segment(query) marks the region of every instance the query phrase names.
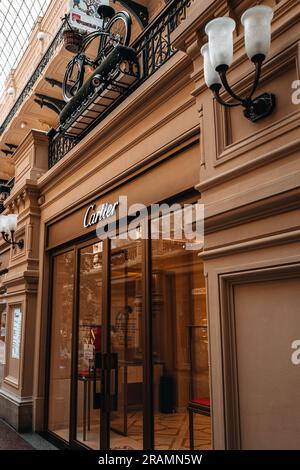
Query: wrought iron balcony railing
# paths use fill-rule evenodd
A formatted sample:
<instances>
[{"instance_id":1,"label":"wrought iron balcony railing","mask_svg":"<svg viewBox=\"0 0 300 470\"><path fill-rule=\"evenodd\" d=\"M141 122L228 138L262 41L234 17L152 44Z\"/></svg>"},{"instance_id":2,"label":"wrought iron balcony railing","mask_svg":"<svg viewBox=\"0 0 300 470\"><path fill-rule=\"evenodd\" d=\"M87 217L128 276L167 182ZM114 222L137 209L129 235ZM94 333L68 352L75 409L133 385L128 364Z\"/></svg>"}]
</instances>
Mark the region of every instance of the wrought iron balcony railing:
<instances>
[{"instance_id":1,"label":"wrought iron balcony railing","mask_svg":"<svg viewBox=\"0 0 300 470\"><path fill-rule=\"evenodd\" d=\"M160 14L142 33L130 46L136 50L141 69L140 79L127 89L126 92L113 102L104 113L95 118L93 124L88 129L87 133L93 128L110 113L139 86L152 75L173 56L176 52L171 43L171 34L186 17L187 10L195 0L171 0ZM54 130L49 132L49 168L53 167L61 159L86 135L86 131L76 137Z\"/></svg>"},{"instance_id":2,"label":"wrought iron balcony railing","mask_svg":"<svg viewBox=\"0 0 300 470\"><path fill-rule=\"evenodd\" d=\"M4 203L5 199L9 196L11 191L14 186L14 182L15 182L14 178L11 178L11 179L7 181L5 180L0 180L0 215L4 210Z\"/></svg>"}]
</instances>

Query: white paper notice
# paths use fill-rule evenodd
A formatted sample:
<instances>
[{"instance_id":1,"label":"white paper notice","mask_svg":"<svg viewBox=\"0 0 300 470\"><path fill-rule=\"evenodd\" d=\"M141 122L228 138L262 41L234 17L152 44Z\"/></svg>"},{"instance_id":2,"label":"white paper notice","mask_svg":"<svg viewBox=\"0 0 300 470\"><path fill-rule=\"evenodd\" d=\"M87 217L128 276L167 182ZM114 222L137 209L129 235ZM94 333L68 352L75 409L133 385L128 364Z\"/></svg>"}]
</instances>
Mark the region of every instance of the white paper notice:
<instances>
[{"instance_id":1,"label":"white paper notice","mask_svg":"<svg viewBox=\"0 0 300 470\"><path fill-rule=\"evenodd\" d=\"M91 344L84 344L84 359L89 360L93 360L94 358L94 346Z\"/></svg>"},{"instance_id":2,"label":"white paper notice","mask_svg":"<svg viewBox=\"0 0 300 470\"><path fill-rule=\"evenodd\" d=\"M22 315L21 311L19 307L15 307L17 308L14 308L13 331L12 338L12 358L17 359L21 358L20 357L20 351L21 337Z\"/></svg>"}]
</instances>

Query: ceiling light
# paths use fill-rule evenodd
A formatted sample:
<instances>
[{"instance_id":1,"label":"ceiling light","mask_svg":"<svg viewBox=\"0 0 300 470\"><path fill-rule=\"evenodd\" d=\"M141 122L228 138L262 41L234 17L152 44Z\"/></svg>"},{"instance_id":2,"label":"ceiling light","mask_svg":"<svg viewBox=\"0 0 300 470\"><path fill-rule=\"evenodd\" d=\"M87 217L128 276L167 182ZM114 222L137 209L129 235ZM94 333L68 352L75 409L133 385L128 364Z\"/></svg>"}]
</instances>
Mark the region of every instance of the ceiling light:
<instances>
[{"instance_id":1,"label":"ceiling light","mask_svg":"<svg viewBox=\"0 0 300 470\"><path fill-rule=\"evenodd\" d=\"M38 41L39 41L43 42L45 39L46 35L44 31L39 31L37 35L37 37Z\"/></svg>"}]
</instances>

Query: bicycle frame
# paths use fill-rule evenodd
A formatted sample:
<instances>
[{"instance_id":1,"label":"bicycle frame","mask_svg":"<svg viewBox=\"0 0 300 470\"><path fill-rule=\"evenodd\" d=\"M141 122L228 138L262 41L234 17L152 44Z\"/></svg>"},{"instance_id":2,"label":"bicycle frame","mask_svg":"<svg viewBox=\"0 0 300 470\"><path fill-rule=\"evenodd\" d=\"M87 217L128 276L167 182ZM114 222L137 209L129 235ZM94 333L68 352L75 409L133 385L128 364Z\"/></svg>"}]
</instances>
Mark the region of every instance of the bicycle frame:
<instances>
[{"instance_id":1,"label":"bicycle frame","mask_svg":"<svg viewBox=\"0 0 300 470\"><path fill-rule=\"evenodd\" d=\"M84 54L84 50L89 44L91 42L96 38L99 37L100 39L99 47L98 49L98 53L94 61L87 61L86 63L90 65L98 65L99 60L101 60L103 53L102 49L101 48L101 37L106 36L111 36L110 34L104 31L98 30L89 34L84 38L80 52L77 54Z\"/></svg>"},{"instance_id":2,"label":"bicycle frame","mask_svg":"<svg viewBox=\"0 0 300 470\"><path fill-rule=\"evenodd\" d=\"M81 44L78 52L68 64L65 75L63 85L63 94L65 101L69 101L76 93L83 83L85 74L85 66L88 65L95 69L96 69L110 52L114 48L121 43L122 36L115 34L110 31L111 25L120 20L125 24L126 37L125 41L129 42L131 27L131 19L127 12L118 12L115 16L110 19L103 29L98 29L86 35L81 35ZM96 53L96 57L90 59L86 50L93 41L99 38L99 45ZM70 79L73 73L75 65L78 69L77 78ZM67 14L64 18L70 29L73 30L68 20Z\"/></svg>"}]
</instances>

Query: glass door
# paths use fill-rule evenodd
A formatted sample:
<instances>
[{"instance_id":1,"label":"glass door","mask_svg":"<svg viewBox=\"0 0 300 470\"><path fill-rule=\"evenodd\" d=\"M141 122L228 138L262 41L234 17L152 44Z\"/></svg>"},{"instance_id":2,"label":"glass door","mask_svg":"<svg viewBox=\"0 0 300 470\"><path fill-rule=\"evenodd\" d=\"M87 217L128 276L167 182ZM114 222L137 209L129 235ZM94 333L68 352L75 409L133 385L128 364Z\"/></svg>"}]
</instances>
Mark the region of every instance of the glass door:
<instances>
[{"instance_id":1,"label":"glass door","mask_svg":"<svg viewBox=\"0 0 300 470\"><path fill-rule=\"evenodd\" d=\"M102 296L103 282L102 278L103 266L103 242L97 242L82 248L78 250L78 267L79 271L78 282L77 342L76 353L75 391L76 399L76 441L94 450L98 450L100 445L101 413L101 373L102 337L103 325Z\"/></svg>"},{"instance_id":2,"label":"glass door","mask_svg":"<svg viewBox=\"0 0 300 470\"><path fill-rule=\"evenodd\" d=\"M142 240L139 229L122 238L101 241L97 239L77 245L71 250L53 256L53 278L51 322L51 360L49 376L48 429L73 447L84 446L91 449L134 450L146 449L174 450L210 447L210 400L205 277L197 243L193 244L187 233L175 237L176 222L171 220L168 234L160 220L158 225L151 230L152 240Z\"/></svg>"},{"instance_id":3,"label":"glass door","mask_svg":"<svg viewBox=\"0 0 300 470\"><path fill-rule=\"evenodd\" d=\"M144 367L143 362L144 357L142 333L142 240L125 240L112 240L110 263L111 281L110 312L110 342L111 352L116 355L118 368L118 383L117 398L114 409L110 415L110 446L112 450L120 449L139 450L143 449L143 405L144 401L143 390Z\"/></svg>"},{"instance_id":4,"label":"glass door","mask_svg":"<svg viewBox=\"0 0 300 470\"><path fill-rule=\"evenodd\" d=\"M52 296L51 319L51 331L50 354L51 359L49 375L48 420L48 429L64 441L69 442L70 430L70 403L71 381L72 335L73 311L74 283L75 254L72 250L53 257L52 276Z\"/></svg>"},{"instance_id":5,"label":"glass door","mask_svg":"<svg viewBox=\"0 0 300 470\"><path fill-rule=\"evenodd\" d=\"M48 398L48 430L57 437L64 440L72 447L84 446L92 450L109 449L109 417L112 409L118 409L118 384L117 363L118 351L112 351L110 345L110 303L108 297L109 287L109 266L107 261L109 254L109 244L98 240L93 242L83 243L64 253L53 256L52 282L53 286L51 320L50 364Z\"/></svg>"},{"instance_id":6,"label":"glass door","mask_svg":"<svg viewBox=\"0 0 300 470\"><path fill-rule=\"evenodd\" d=\"M75 321L77 326L77 335L75 348L76 360L74 392L76 411L74 415L76 433L74 441L95 450L100 448L121 449L143 449L143 382L144 378L142 328L142 240L113 240L109 243L97 242L78 248L78 262L77 313Z\"/></svg>"}]
</instances>

